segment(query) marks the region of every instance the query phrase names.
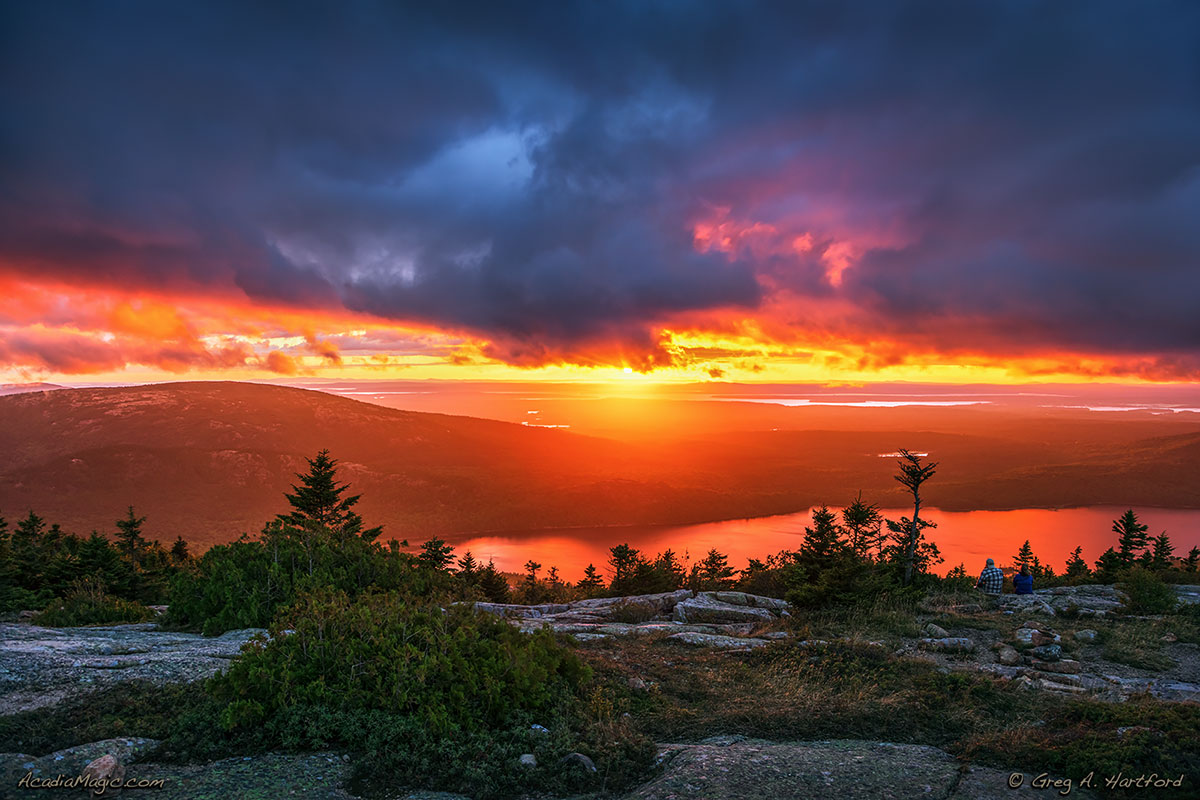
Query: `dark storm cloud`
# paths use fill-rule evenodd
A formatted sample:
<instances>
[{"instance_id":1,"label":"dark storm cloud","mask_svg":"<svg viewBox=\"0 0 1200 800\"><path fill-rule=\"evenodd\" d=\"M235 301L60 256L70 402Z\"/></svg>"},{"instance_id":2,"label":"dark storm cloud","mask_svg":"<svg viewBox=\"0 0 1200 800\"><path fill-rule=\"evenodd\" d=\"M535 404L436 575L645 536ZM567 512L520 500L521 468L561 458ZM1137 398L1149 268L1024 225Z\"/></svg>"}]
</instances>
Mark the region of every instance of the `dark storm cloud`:
<instances>
[{"instance_id":1,"label":"dark storm cloud","mask_svg":"<svg viewBox=\"0 0 1200 800\"><path fill-rule=\"evenodd\" d=\"M770 286L851 298L861 311L854 324L960 347L1052 346L1107 351L1187 351L1200 344L1200 7L1186 3L1083 2L722 4L673 2L497 4L138 3L4 4L0 125L0 269L88 284L143 286L220 293L241 290L255 299L321 309L339 306L477 332L506 344L494 351L522 364L597 339L653 348L652 324L672 314L725 307L754 309ZM802 259L696 251L691 226L717 207L797 233L811 232L821 246ZM819 258L830 241L868 240L839 289L828 285Z\"/></svg>"}]
</instances>

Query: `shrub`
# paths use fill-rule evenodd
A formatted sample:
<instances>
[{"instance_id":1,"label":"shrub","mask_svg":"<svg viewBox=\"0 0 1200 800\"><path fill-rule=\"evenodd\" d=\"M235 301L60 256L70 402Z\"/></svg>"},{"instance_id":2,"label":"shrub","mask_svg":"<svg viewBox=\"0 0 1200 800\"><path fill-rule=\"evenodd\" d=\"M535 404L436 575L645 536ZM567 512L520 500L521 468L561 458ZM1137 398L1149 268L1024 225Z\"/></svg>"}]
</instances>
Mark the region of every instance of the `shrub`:
<instances>
[{"instance_id":1,"label":"shrub","mask_svg":"<svg viewBox=\"0 0 1200 800\"><path fill-rule=\"evenodd\" d=\"M1116 586L1127 595L1126 611L1136 614L1156 614L1167 613L1173 610L1177 602L1177 595L1174 589L1152 572L1140 566L1135 566L1125 574L1122 581Z\"/></svg>"},{"instance_id":2,"label":"shrub","mask_svg":"<svg viewBox=\"0 0 1200 800\"><path fill-rule=\"evenodd\" d=\"M155 613L144 605L108 595L102 584L93 579L86 578L77 582L64 598L54 600L32 620L35 624L54 627L76 627L81 626L144 622L154 617Z\"/></svg>"},{"instance_id":3,"label":"shrub","mask_svg":"<svg viewBox=\"0 0 1200 800\"><path fill-rule=\"evenodd\" d=\"M209 738L255 739L259 745L295 749L345 748L359 755L358 766L368 779L462 792L475 796L508 796L533 789L574 790L590 788L595 775L561 770L554 763L572 750L592 756L601 771L631 772L630 761L648 765L653 746L628 732L629 748L614 750L610 730L590 715L582 697L591 672L547 630L525 635L511 625L467 607L408 603L396 594L369 593L353 599L340 592L324 590L301 596L272 626L273 637L250 648L208 686L220 707L218 715L200 721L210 729ZM516 765L520 753L533 752L545 766L530 771Z\"/></svg>"},{"instance_id":4,"label":"shrub","mask_svg":"<svg viewBox=\"0 0 1200 800\"><path fill-rule=\"evenodd\" d=\"M205 635L216 635L229 630L268 626L277 609L293 603L299 594L327 587L354 596L369 589L386 590L403 589L426 594L440 583L449 584L449 575L425 568L418 569L414 559L358 537L339 536L337 532L313 523L297 529L276 522L268 525L259 541L244 539L209 549L191 570L178 574L172 583L167 623L178 627L201 630Z\"/></svg>"}]
</instances>

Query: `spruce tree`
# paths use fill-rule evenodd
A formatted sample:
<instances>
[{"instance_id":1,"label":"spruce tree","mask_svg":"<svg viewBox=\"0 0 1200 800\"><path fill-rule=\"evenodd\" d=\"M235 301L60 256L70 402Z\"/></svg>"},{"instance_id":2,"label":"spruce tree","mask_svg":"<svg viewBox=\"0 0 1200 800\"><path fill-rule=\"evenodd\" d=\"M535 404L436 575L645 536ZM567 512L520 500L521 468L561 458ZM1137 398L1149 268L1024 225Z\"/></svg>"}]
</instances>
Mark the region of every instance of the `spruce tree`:
<instances>
[{"instance_id":1,"label":"spruce tree","mask_svg":"<svg viewBox=\"0 0 1200 800\"><path fill-rule=\"evenodd\" d=\"M303 529L313 522L343 537L357 536L367 541L373 541L381 534L382 527L364 529L362 518L353 509L360 499L360 495L342 497L349 485L337 483L336 476L337 461L331 458L328 450L321 450L314 459L306 459L310 470L305 474L296 473L300 483L291 485L295 494L284 494L294 511L279 515L278 519L292 528Z\"/></svg>"},{"instance_id":2,"label":"spruce tree","mask_svg":"<svg viewBox=\"0 0 1200 800\"><path fill-rule=\"evenodd\" d=\"M1189 571L1195 572L1200 564L1200 547L1194 546L1189 552L1184 562L1185 567Z\"/></svg>"},{"instance_id":3,"label":"spruce tree","mask_svg":"<svg viewBox=\"0 0 1200 800\"><path fill-rule=\"evenodd\" d=\"M1066 564L1066 576L1070 578L1083 577L1090 575L1091 571L1086 562L1082 557L1082 546L1077 546L1068 560Z\"/></svg>"},{"instance_id":4,"label":"spruce tree","mask_svg":"<svg viewBox=\"0 0 1200 800\"><path fill-rule=\"evenodd\" d=\"M681 587L686 579L686 572L673 550L668 549L658 555L654 563L652 581L654 585L651 590L656 592L661 591L672 591Z\"/></svg>"},{"instance_id":5,"label":"spruce tree","mask_svg":"<svg viewBox=\"0 0 1200 800\"><path fill-rule=\"evenodd\" d=\"M458 559L458 564L459 574L465 578L472 579L479 569L478 563L469 549Z\"/></svg>"},{"instance_id":6,"label":"spruce tree","mask_svg":"<svg viewBox=\"0 0 1200 800\"><path fill-rule=\"evenodd\" d=\"M11 539L15 545L17 542L32 544L38 542L44 534L46 526L44 519L30 510L28 516L18 522Z\"/></svg>"},{"instance_id":7,"label":"spruce tree","mask_svg":"<svg viewBox=\"0 0 1200 800\"><path fill-rule=\"evenodd\" d=\"M137 517L132 506L128 506L127 516L123 519L117 520L115 524L118 530L116 536L118 547L127 558L137 561L140 555L146 548L148 543L142 534L142 526L147 517Z\"/></svg>"},{"instance_id":8,"label":"spruce tree","mask_svg":"<svg viewBox=\"0 0 1200 800\"><path fill-rule=\"evenodd\" d=\"M577 584L578 588L587 596L597 593L604 585L603 580L593 563L589 563L584 571L584 576Z\"/></svg>"},{"instance_id":9,"label":"spruce tree","mask_svg":"<svg viewBox=\"0 0 1200 800\"><path fill-rule=\"evenodd\" d=\"M610 548L608 563L613 572L613 577L611 587L615 593L622 593L628 587L636 573L639 565L645 562L638 550L625 543Z\"/></svg>"},{"instance_id":10,"label":"spruce tree","mask_svg":"<svg viewBox=\"0 0 1200 800\"><path fill-rule=\"evenodd\" d=\"M421 554L417 557L421 563L437 571L449 571L449 567L453 562L453 552L454 548L439 538L435 537L421 544Z\"/></svg>"},{"instance_id":11,"label":"spruce tree","mask_svg":"<svg viewBox=\"0 0 1200 800\"><path fill-rule=\"evenodd\" d=\"M729 566L727 556L712 548L707 554L703 560L693 567L693 582L698 590L719 590L729 588L736 572Z\"/></svg>"},{"instance_id":12,"label":"spruce tree","mask_svg":"<svg viewBox=\"0 0 1200 800\"><path fill-rule=\"evenodd\" d=\"M489 560L488 564L479 573L478 588L488 601L498 603L507 603L510 599L510 588L507 580L495 567L494 562Z\"/></svg>"},{"instance_id":13,"label":"spruce tree","mask_svg":"<svg viewBox=\"0 0 1200 800\"><path fill-rule=\"evenodd\" d=\"M866 557L872 549L879 550L887 537L883 532L883 519L877 506L863 502L861 490L853 502L841 511L843 525L849 538L849 545L855 554L861 557Z\"/></svg>"},{"instance_id":14,"label":"spruce tree","mask_svg":"<svg viewBox=\"0 0 1200 800\"><path fill-rule=\"evenodd\" d=\"M1169 539L1168 535L1165 531L1153 539L1152 568L1158 570L1170 569L1174 548Z\"/></svg>"},{"instance_id":15,"label":"spruce tree","mask_svg":"<svg viewBox=\"0 0 1200 800\"><path fill-rule=\"evenodd\" d=\"M1027 538L1013 559L1013 568L1019 572L1022 568L1031 567L1035 557L1032 550L1029 540Z\"/></svg>"},{"instance_id":16,"label":"spruce tree","mask_svg":"<svg viewBox=\"0 0 1200 800\"><path fill-rule=\"evenodd\" d=\"M1096 578L1101 582L1107 583L1113 581L1117 578L1117 574L1125 567L1125 562L1121 554L1117 552L1114 548L1109 547L1096 562Z\"/></svg>"},{"instance_id":17,"label":"spruce tree","mask_svg":"<svg viewBox=\"0 0 1200 800\"><path fill-rule=\"evenodd\" d=\"M922 465L921 458L904 449L900 449L899 453L902 459L899 463L900 473L893 477L906 488L912 496L914 504L914 515L909 524L908 536L903 543L903 585L910 585L914 570L917 566L917 548L922 536L923 525L919 515L922 502L920 491L922 485L936 473L937 462ZM895 530L889 520L889 529Z\"/></svg>"},{"instance_id":18,"label":"spruce tree","mask_svg":"<svg viewBox=\"0 0 1200 800\"><path fill-rule=\"evenodd\" d=\"M182 562L187 560L189 556L189 546L182 536L178 536L171 548L170 553L173 560L177 562Z\"/></svg>"},{"instance_id":19,"label":"spruce tree","mask_svg":"<svg viewBox=\"0 0 1200 800\"><path fill-rule=\"evenodd\" d=\"M829 510L825 505L812 511L813 526L806 526L804 540L799 552L801 562L819 571L830 566L846 545L842 541L843 531L837 523L835 514Z\"/></svg>"},{"instance_id":20,"label":"spruce tree","mask_svg":"<svg viewBox=\"0 0 1200 800\"><path fill-rule=\"evenodd\" d=\"M1139 522L1133 510L1129 509L1119 518L1113 522L1112 529L1118 536L1118 553L1124 566L1132 566L1139 551L1146 547L1148 543L1147 531L1149 526Z\"/></svg>"}]
</instances>

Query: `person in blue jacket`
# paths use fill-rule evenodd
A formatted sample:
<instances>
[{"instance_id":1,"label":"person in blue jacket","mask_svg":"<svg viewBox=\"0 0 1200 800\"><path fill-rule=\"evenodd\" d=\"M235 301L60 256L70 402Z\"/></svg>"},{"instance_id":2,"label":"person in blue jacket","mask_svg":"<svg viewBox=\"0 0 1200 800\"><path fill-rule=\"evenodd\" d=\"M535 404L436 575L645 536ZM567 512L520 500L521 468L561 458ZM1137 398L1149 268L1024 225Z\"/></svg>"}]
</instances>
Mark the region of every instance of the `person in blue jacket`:
<instances>
[{"instance_id":1,"label":"person in blue jacket","mask_svg":"<svg viewBox=\"0 0 1200 800\"><path fill-rule=\"evenodd\" d=\"M1022 567L1021 571L1013 577L1015 593L1019 595L1025 595L1032 594L1033 590L1033 577L1027 565Z\"/></svg>"}]
</instances>

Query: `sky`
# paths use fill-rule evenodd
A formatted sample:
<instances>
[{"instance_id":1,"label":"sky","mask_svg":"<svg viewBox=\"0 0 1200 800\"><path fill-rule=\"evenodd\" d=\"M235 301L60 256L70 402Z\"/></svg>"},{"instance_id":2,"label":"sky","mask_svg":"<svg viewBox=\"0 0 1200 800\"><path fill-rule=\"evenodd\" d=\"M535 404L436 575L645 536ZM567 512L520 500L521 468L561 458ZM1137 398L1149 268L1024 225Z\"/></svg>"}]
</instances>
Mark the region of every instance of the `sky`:
<instances>
[{"instance_id":1,"label":"sky","mask_svg":"<svg viewBox=\"0 0 1200 800\"><path fill-rule=\"evenodd\" d=\"M1038 382L1200 382L1200 5L1192 2L658 2L424 3L88 2L36 3L0 1L0 380L73 382L320 377L367 379L1017 383Z\"/></svg>"}]
</instances>

